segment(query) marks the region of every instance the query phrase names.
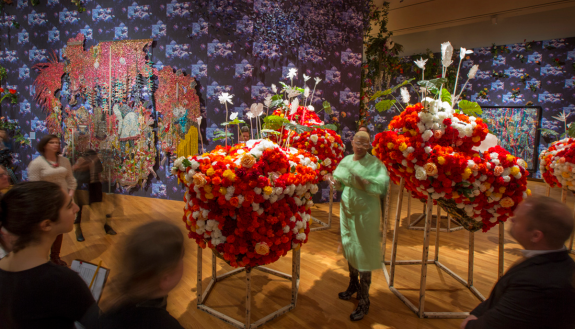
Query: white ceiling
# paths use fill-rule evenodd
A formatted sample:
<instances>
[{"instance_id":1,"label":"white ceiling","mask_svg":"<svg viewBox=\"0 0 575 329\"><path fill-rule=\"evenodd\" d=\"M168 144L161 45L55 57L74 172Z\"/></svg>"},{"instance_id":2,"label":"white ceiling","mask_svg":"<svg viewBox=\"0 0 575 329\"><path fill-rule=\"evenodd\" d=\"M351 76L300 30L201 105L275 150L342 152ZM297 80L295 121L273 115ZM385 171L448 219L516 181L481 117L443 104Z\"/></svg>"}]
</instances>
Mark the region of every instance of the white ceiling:
<instances>
[{"instance_id":1,"label":"white ceiling","mask_svg":"<svg viewBox=\"0 0 575 329\"><path fill-rule=\"evenodd\" d=\"M390 5L388 29L394 33L394 40L404 46L404 55L423 52L428 48L437 52L441 42L450 41L457 47L462 46L469 48L489 46L493 43L498 44L505 44L521 42L525 39L530 40L541 40L575 36L575 25L573 21L575 14L575 0L419 0L388 0ZM381 5L384 0L374 0L375 5ZM492 24L495 17L497 24Z\"/></svg>"}]
</instances>

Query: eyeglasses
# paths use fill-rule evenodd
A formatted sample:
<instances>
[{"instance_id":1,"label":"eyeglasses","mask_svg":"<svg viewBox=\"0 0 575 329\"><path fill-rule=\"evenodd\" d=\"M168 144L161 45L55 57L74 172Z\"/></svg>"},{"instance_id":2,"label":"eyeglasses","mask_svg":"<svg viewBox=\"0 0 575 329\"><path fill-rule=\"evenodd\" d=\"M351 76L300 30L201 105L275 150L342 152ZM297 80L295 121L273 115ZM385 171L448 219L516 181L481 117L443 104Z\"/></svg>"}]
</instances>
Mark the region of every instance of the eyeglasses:
<instances>
[{"instance_id":1,"label":"eyeglasses","mask_svg":"<svg viewBox=\"0 0 575 329\"><path fill-rule=\"evenodd\" d=\"M357 141L353 141L353 144L358 147L369 148L370 144L368 143Z\"/></svg>"}]
</instances>

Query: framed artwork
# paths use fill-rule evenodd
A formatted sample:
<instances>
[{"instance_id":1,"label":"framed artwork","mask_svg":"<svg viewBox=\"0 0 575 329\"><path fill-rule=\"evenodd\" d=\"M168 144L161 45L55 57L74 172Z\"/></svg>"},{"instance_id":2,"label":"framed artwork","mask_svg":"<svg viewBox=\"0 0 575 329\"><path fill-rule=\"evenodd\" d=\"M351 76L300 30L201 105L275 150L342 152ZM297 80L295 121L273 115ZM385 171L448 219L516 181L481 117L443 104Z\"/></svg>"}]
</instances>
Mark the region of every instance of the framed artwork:
<instances>
[{"instance_id":1,"label":"framed artwork","mask_svg":"<svg viewBox=\"0 0 575 329\"><path fill-rule=\"evenodd\" d=\"M542 109L538 106L498 107L483 106L483 114L479 115L488 126L490 131L499 139L499 145L506 149L512 154L525 160L528 165L529 177L534 178L538 168L538 148L540 136L540 132Z\"/></svg>"}]
</instances>

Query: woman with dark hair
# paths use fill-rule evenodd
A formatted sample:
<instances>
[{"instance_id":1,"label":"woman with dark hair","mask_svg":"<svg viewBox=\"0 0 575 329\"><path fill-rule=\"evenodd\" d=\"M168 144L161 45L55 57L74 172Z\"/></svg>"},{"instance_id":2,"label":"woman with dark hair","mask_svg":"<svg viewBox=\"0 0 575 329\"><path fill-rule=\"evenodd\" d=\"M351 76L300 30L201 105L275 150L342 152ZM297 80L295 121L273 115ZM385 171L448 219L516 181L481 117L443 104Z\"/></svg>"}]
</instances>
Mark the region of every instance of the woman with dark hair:
<instances>
[{"instance_id":1,"label":"woman with dark hair","mask_svg":"<svg viewBox=\"0 0 575 329\"><path fill-rule=\"evenodd\" d=\"M60 156L60 140L58 136L52 135L47 135L42 138L38 144L37 149L41 155L31 161L28 167L28 177L29 181L46 181L56 183L67 192L69 196L73 196L77 185L76 180L73 175L70 162L67 158ZM62 242L62 235L57 237L51 250L51 260L58 265L67 266L65 262L60 259L60 253Z\"/></svg>"},{"instance_id":2,"label":"woman with dark hair","mask_svg":"<svg viewBox=\"0 0 575 329\"><path fill-rule=\"evenodd\" d=\"M73 271L48 261L46 257L57 236L71 231L78 208L73 202L73 198L55 183L40 181L18 183L0 199L0 227L17 238L9 242L0 237L0 245L11 253L0 261L0 327L9 329L16 328L22 329L37 328L72 329L75 321L80 321L87 311L95 302L85 282Z\"/></svg>"},{"instance_id":3,"label":"woman with dark hair","mask_svg":"<svg viewBox=\"0 0 575 329\"><path fill-rule=\"evenodd\" d=\"M176 319L169 314L166 309L168 293L178 284L183 274L184 237L179 227L173 224L163 221L155 221L143 225L135 229L127 236L120 253L118 273L108 287L109 291L106 298L100 303L102 314L96 305L89 311L84 324L89 329L151 328L174 329L183 329Z\"/></svg>"}]
</instances>

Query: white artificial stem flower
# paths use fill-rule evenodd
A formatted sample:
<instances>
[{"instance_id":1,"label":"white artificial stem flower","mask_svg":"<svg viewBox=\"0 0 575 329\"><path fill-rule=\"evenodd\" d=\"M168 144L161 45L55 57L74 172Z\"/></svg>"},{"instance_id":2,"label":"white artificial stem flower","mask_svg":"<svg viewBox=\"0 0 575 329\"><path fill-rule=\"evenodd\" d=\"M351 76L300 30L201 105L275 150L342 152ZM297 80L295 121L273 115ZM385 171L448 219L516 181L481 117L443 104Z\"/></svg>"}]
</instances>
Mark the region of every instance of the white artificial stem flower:
<instances>
[{"instance_id":1,"label":"white artificial stem flower","mask_svg":"<svg viewBox=\"0 0 575 329\"><path fill-rule=\"evenodd\" d=\"M424 76L426 61L427 63L428 59L423 60L423 59L421 56L420 59L415 61L414 61L417 66L422 70L422 80L425 80ZM421 98L423 101L424 97L424 92L422 89L422 93Z\"/></svg>"},{"instance_id":2,"label":"white artificial stem flower","mask_svg":"<svg viewBox=\"0 0 575 329\"><path fill-rule=\"evenodd\" d=\"M232 121L236 119L238 115L238 114L239 113L235 112L231 114L230 117L230 121Z\"/></svg>"},{"instance_id":3,"label":"white artificial stem flower","mask_svg":"<svg viewBox=\"0 0 575 329\"><path fill-rule=\"evenodd\" d=\"M232 97L234 96L227 93L222 93L219 97L218 95L218 99L222 105L228 103L233 104L232 101Z\"/></svg>"},{"instance_id":4,"label":"white artificial stem flower","mask_svg":"<svg viewBox=\"0 0 575 329\"><path fill-rule=\"evenodd\" d=\"M410 100L410 96L409 92L406 87L402 87L400 90L401 95L402 99L402 101L406 104L408 104Z\"/></svg>"},{"instance_id":5,"label":"white artificial stem flower","mask_svg":"<svg viewBox=\"0 0 575 329\"><path fill-rule=\"evenodd\" d=\"M307 74L303 74L304 82L306 82L312 77L305 75Z\"/></svg>"},{"instance_id":6,"label":"white artificial stem flower","mask_svg":"<svg viewBox=\"0 0 575 329\"><path fill-rule=\"evenodd\" d=\"M449 41L442 44L441 45L442 59L443 71L442 78L445 78L446 69L452 64L453 47Z\"/></svg>"},{"instance_id":7,"label":"white artificial stem flower","mask_svg":"<svg viewBox=\"0 0 575 329\"><path fill-rule=\"evenodd\" d=\"M287 76L290 80L292 88L293 86L293 79L297 74L297 69L295 68L290 68Z\"/></svg>"},{"instance_id":8,"label":"white artificial stem flower","mask_svg":"<svg viewBox=\"0 0 575 329\"><path fill-rule=\"evenodd\" d=\"M277 94L277 88L275 84L272 84L271 87L273 92Z\"/></svg>"},{"instance_id":9,"label":"white artificial stem flower","mask_svg":"<svg viewBox=\"0 0 575 329\"><path fill-rule=\"evenodd\" d=\"M297 110L299 106L299 99L297 98L295 98L291 105L290 114L291 115L292 115L297 112Z\"/></svg>"},{"instance_id":10,"label":"white artificial stem flower","mask_svg":"<svg viewBox=\"0 0 575 329\"><path fill-rule=\"evenodd\" d=\"M462 96L461 95L465 89L466 86L470 79L474 79L478 70L478 66L480 65L475 64L477 65L473 65L468 74L468 78L464 85L463 85L462 89L460 93L457 97L456 99L458 99Z\"/></svg>"},{"instance_id":11,"label":"white artificial stem flower","mask_svg":"<svg viewBox=\"0 0 575 329\"><path fill-rule=\"evenodd\" d=\"M304 97L307 97L305 98L309 97L310 91L309 87L306 86L304 90Z\"/></svg>"}]
</instances>

